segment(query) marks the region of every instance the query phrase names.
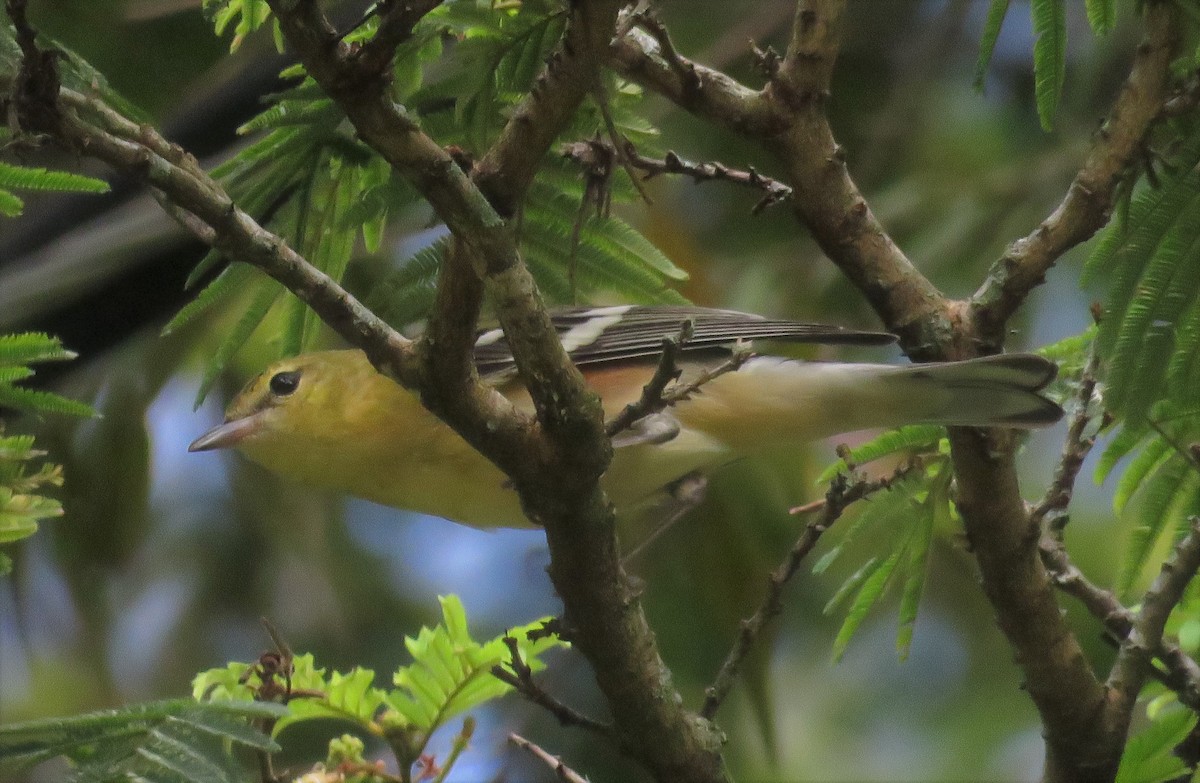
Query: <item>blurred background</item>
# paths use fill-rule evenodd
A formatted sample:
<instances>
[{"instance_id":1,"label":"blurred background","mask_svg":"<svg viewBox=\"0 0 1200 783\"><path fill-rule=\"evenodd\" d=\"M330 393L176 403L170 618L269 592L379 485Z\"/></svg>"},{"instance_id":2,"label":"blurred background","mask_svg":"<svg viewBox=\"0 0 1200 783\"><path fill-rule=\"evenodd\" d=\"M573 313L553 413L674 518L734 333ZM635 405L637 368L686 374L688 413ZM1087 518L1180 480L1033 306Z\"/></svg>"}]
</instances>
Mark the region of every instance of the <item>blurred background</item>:
<instances>
[{"instance_id":1,"label":"blurred background","mask_svg":"<svg viewBox=\"0 0 1200 783\"><path fill-rule=\"evenodd\" d=\"M218 314L166 339L158 331L187 297L182 282L203 252L142 191L118 180L110 197L32 199L24 217L0 223L0 332L37 329L60 336L82 358L38 377L47 386L93 404L104 417L87 421L9 420L8 430L33 432L66 471L65 514L15 549L15 573L0 580L0 723L73 713L139 700L186 695L194 673L233 660L251 661L271 645L257 619L268 616L291 646L334 668L367 665L384 675L406 660L401 637L439 619L437 594L460 594L478 638L560 610L547 577L544 538L537 530L485 532L286 484L232 454L187 454L188 442L220 419L227 398L276 354L269 328L261 329L202 407L191 409L201 370L231 314ZM882 222L925 273L951 295L969 294L1007 243L1031 230L1060 200L1125 72L1139 31L1129 2L1117 30L1099 41L1088 30L1081 3L1071 1L1066 96L1054 133L1042 132L1034 108L1029 7L1013 3L982 96L971 85L987 3L980 0L851 0L830 112L850 167ZM787 590L785 608L720 713L730 766L741 780L1029 780L1039 775L1043 746L1034 710L977 583L973 562L955 534L938 540L908 661L897 658L895 597L874 611L840 663L830 661L840 617L821 614L833 592L875 549L864 539L819 578L805 568ZM832 458L833 442L731 466L713 478L707 502L634 561L663 651L686 698L697 705L744 618L758 605L768 572L781 560L804 524L786 510L823 494L813 478ZM200 14L197 0L33 0L32 21L91 61L118 89L206 162L220 162L283 64L267 35L253 38L232 58ZM621 208L691 278L680 291L697 303L872 329L878 321L782 206L750 217L757 193L722 184L660 178L648 183L654 202ZM581 732L562 729L540 711L511 696L486 712L455 780L552 779L503 743L510 729L529 736L596 781L637 780L641 773ZM784 49L793 3L662 0L657 4L681 52L755 84L749 41ZM1087 324L1091 292L1077 290L1078 250L1062 262L1022 314L1008 347L1032 348L1077 332ZM1121 538L1105 487L1092 487L1086 466L1069 533L1071 552L1094 580L1105 584L1116 569ZM770 158L657 100L649 110L663 130L663 145L685 157L776 173ZM559 653L544 677L546 688L589 713L603 715L603 704L580 657ZM1064 434L1060 428L1033 435L1021 460L1027 498L1040 496ZM1098 663L1109 657L1095 625L1072 608L1081 639ZM397 226L384 247L401 258L416 226ZM835 527L816 555L838 540Z\"/></svg>"}]
</instances>

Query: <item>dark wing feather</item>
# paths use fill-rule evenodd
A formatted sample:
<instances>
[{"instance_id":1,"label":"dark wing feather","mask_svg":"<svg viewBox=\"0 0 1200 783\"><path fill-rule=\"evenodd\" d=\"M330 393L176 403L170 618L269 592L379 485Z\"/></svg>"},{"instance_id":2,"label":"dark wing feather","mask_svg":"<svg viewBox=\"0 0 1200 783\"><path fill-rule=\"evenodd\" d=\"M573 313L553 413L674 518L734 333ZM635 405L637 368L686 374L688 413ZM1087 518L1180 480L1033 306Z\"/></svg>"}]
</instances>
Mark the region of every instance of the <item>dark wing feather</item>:
<instances>
[{"instance_id":1,"label":"dark wing feather","mask_svg":"<svg viewBox=\"0 0 1200 783\"><path fill-rule=\"evenodd\" d=\"M729 310L676 306L630 306L599 308L571 308L552 311L551 318L573 361L578 365L630 361L660 355L664 337L679 335L684 322L691 321L694 335L683 345L684 353L728 348L739 341L770 340L804 343L859 345L883 345L895 342L895 336L887 333L850 330L842 327L775 319ZM480 332L474 352L480 375L499 373L513 368L513 361L507 341L497 328Z\"/></svg>"}]
</instances>

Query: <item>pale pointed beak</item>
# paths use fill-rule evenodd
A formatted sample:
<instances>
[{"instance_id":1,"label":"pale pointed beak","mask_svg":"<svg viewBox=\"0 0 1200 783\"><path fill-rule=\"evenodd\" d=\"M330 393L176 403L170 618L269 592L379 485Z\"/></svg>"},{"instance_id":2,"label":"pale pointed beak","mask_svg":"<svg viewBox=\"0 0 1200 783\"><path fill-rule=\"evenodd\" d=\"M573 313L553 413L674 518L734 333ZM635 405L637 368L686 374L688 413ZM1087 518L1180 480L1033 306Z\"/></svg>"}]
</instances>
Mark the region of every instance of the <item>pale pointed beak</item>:
<instances>
[{"instance_id":1,"label":"pale pointed beak","mask_svg":"<svg viewBox=\"0 0 1200 783\"><path fill-rule=\"evenodd\" d=\"M259 415L255 414L223 423L211 429L192 442L188 448L189 452L205 451L226 448L236 446L247 437L257 432L261 426L261 420Z\"/></svg>"}]
</instances>

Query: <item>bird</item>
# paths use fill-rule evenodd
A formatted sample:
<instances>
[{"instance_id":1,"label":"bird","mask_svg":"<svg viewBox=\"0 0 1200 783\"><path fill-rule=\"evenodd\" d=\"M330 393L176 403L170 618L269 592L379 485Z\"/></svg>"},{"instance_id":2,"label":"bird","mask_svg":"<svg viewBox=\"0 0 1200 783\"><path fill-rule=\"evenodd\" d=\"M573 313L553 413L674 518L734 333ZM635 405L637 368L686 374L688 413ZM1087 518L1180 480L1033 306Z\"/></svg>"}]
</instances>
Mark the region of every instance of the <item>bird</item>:
<instances>
[{"instance_id":1,"label":"bird","mask_svg":"<svg viewBox=\"0 0 1200 783\"><path fill-rule=\"evenodd\" d=\"M982 427L1036 428L1053 424L1064 414L1060 406L1040 393L1057 375L1056 364L1036 354L1003 354L950 362L905 365L806 361L753 352L737 369L714 377L685 398L613 436L613 459L601 482L618 512L644 505L687 476L706 474L739 458L774 447L797 445L847 432L920 423ZM224 422L200 436L189 447L190 452L232 448L271 471L304 484L331 489L390 506L484 528L530 526L513 485L501 471L422 405L417 394L377 372L360 350L346 349L310 353L280 360L249 382L229 403ZM677 352L682 384L727 360L732 350L756 351L762 341L871 346L891 344L898 338L888 333L776 319L730 310L694 307L626 305L564 308L550 314L564 348L601 400L607 420L635 401L660 364L666 336L684 335ZM480 330L473 350L479 375L523 410L533 413L533 404L519 376L502 329Z\"/></svg>"}]
</instances>

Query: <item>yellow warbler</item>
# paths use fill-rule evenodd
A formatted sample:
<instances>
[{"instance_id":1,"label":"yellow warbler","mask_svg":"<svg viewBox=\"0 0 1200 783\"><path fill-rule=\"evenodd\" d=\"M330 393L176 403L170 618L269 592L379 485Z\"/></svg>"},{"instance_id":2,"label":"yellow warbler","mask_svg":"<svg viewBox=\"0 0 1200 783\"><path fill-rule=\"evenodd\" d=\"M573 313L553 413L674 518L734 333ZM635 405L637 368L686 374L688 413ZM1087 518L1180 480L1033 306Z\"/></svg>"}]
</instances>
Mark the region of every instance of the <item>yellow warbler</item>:
<instances>
[{"instance_id":1,"label":"yellow warbler","mask_svg":"<svg viewBox=\"0 0 1200 783\"><path fill-rule=\"evenodd\" d=\"M1056 365L1035 355L1013 354L940 364L906 365L822 363L755 355L739 369L710 380L695 394L614 438L614 458L603 484L619 510L648 500L683 476L713 469L762 448L801 443L859 429L917 423L976 426L1037 427L1059 420L1062 409L1037 393L1055 376ZM189 448L194 451L232 447L273 471L304 483L331 488L387 505L430 514L480 527L528 526L516 494L503 474L443 423L424 409L416 395L376 372L360 351L347 350L307 354L278 362L248 384L229 405L225 422L198 438ZM560 311L552 315L565 348L602 399L608 418L636 399L657 366L664 337L678 334L682 323L690 321L693 331L682 350L683 381L721 361L732 344L756 340L872 345L895 341L893 335L777 320L732 311L679 307L624 306ZM475 347L481 376L523 409L532 410L531 400L517 377L501 330L481 332Z\"/></svg>"}]
</instances>

